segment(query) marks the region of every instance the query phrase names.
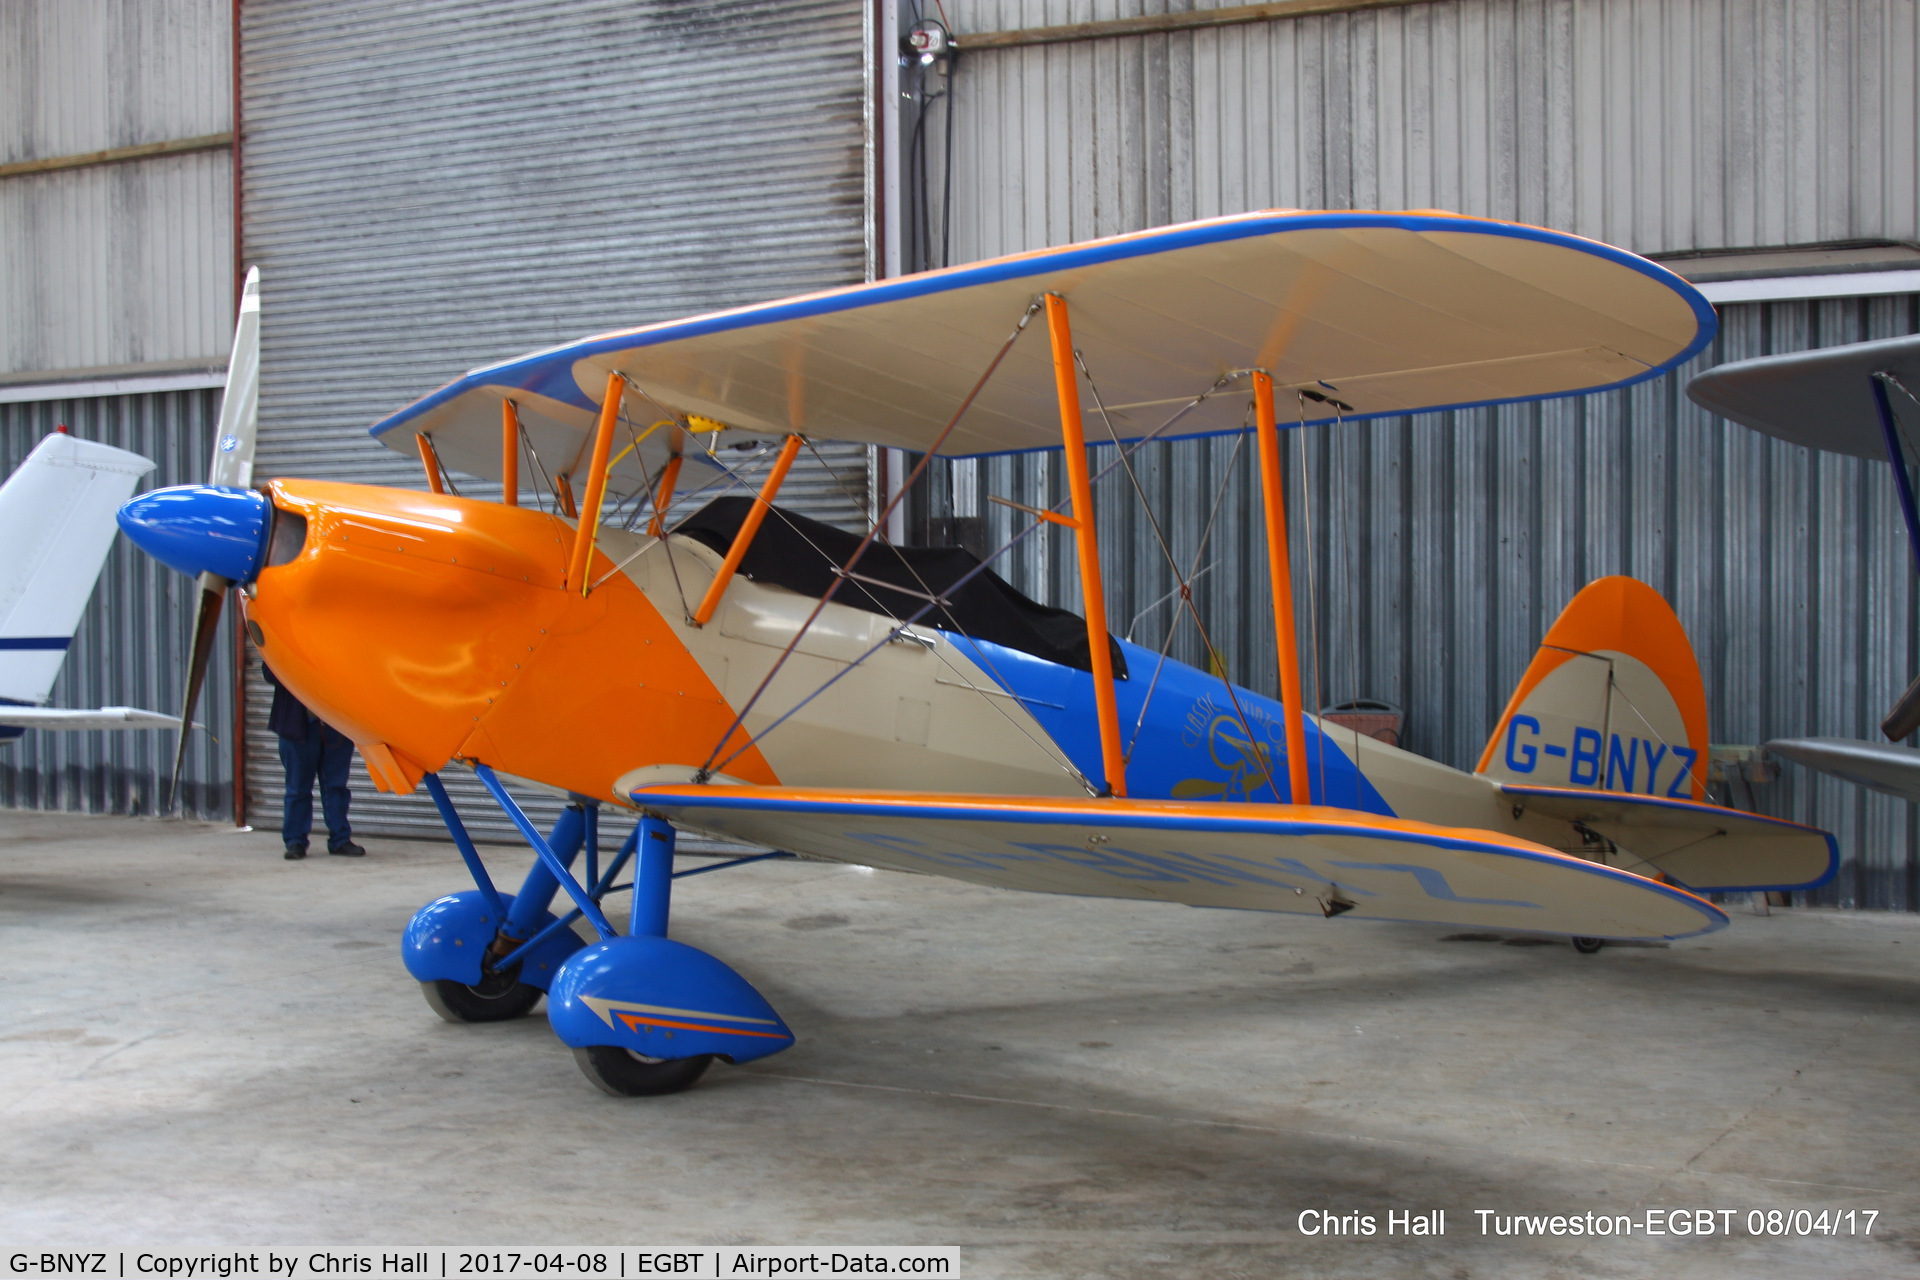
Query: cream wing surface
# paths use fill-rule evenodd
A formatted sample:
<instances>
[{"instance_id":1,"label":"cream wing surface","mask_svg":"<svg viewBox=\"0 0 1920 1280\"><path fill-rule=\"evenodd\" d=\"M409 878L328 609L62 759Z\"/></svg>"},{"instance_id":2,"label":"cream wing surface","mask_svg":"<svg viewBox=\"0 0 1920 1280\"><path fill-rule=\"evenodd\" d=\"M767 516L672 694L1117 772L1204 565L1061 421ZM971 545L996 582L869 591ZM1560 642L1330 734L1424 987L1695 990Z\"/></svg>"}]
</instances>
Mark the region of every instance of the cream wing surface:
<instances>
[{"instance_id":1,"label":"cream wing surface","mask_svg":"<svg viewBox=\"0 0 1920 1280\"><path fill-rule=\"evenodd\" d=\"M1683 280L1655 264L1590 240L1535 228L1449 214L1273 211L1187 224L588 338L469 374L372 427L391 448L411 451L414 432L429 432L443 456L470 459L476 475L498 474L499 399L524 398L583 439L610 372L622 373L653 408L725 423L722 442L788 432L924 451L945 426L1036 296L1053 292L1068 301L1076 337L1123 439L1155 431L1174 408L1244 369L1268 368L1283 400L1318 421L1557 396L1623 385L1659 374L1705 347L1716 326L1711 307ZM1044 341L1017 343L949 438L945 452L966 456L1058 446L1052 363ZM1181 422L1176 435L1240 429L1244 406L1231 396Z\"/></svg>"}]
</instances>

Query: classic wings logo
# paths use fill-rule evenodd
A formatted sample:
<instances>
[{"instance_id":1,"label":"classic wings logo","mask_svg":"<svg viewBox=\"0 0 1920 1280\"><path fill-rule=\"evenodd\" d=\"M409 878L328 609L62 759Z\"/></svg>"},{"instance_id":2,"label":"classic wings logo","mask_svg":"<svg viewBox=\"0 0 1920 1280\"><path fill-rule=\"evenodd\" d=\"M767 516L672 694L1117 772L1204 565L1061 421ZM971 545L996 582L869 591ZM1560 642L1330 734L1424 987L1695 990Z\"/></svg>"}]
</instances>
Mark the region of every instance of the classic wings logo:
<instances>
[{"instance_id":1,"label":"classic wings logo","mask_svg":"<svg viewBox=\"0 0 1920 1280\"><path fill-rule=\"evenodd\" d=\"M1224 778L1186 778L1175 783L1170 792L1174 799L1223 798L1239 801L1250 800L1256 792L1269 789L1269 775L1274 769L1283 727L1258 706L1247 707L1247 722L1266 742L1250 741L1239 714L1230 706L1222 710L1209 693L1197 698L1184 720L1182 740L1193 751L1205 746L1214 765L1224 772Z\"/></svg>"}]
</instances>

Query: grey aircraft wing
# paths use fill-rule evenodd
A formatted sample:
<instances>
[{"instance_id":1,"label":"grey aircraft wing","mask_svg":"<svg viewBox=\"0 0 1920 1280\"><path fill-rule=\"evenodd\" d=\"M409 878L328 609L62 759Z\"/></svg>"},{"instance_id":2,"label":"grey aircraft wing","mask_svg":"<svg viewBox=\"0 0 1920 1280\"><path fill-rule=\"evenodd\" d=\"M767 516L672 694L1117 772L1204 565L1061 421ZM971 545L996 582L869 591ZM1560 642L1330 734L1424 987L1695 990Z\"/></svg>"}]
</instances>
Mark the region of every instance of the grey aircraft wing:
<instances>
[{"instance_id":1,"label":"grey aircraft wing","mask_svg":"<svg viewBox=\"0 0 1920 1280\"><path fill-rule=\"evenodd\" d=\"M1768 751L1809 768L1909 801L1920 801L1920 749L1862 740L1823 737L1773 740L1765 744Z\"/></svg>"},{"instance_id":2,"label":"grey aircraft wing","mask_svg":"<svg viewBox=\"0 0 1920 1280\"><path fill-rule=\"evenodd\" d=\"M1908 336L1739 361L1713 368L1693 378L1686 393L1705 409L1760 432L1802 446L1883 461L1888 455L1872 391L1873 374L1887 373L1920 395L1920 336ZM1910 415L1897 414L1903 421L1911 421Z\"/></svg>"}]
</instances>

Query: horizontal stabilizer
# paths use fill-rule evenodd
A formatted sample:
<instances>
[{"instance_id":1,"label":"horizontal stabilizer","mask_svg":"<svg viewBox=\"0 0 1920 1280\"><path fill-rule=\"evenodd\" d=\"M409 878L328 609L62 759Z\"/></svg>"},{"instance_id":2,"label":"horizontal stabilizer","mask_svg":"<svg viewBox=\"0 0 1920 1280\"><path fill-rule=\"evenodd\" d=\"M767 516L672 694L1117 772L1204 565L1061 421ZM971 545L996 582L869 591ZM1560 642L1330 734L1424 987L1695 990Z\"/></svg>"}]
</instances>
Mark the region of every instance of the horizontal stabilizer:
<instances>
[{"instance_id":1,"label":"horizontal stabilizer","mask_svg":"<svg viewBox=\"0 0 1920 1280\"><path fill-rule=\"evenodd\" d=\"M130 707L107 707L94 710L78 710L42 707L0 706L0 727L66 730L178 729L181 723L177 717Z\"/></svg>"},{"instance_id":2,"label":"horizontal stabilizer","mask_svg":"<svg viewBox=\"0 0 1920 1280\"><path fill-rule=\"evenodd\" d=\"M1920 749L1862 740L1821 737L1773 740L1764 745L1769 752L1809 768L1909 801L1920 801Z\"/></svg>"},{"instance_id":3,"label":"horizontal stabilizer","mask_svg":"<svg viewBox=\"0 0 1920 1280\"><path fill-rule=\"evenodd\" d=\"M1645 875L1661 874L1695 891L1797 890L1818 887L1832 878L1838 867L1838 844L1830 833L1790 821L1699 802L1635 794L1582 789L1504 785L1500 791L1531 812L1566 819L1605 837L1643 863L1624 866Z\"/></svg>"},{"instance_id":4,"label":"horizontal stabilizer","mask_svg":"<svg viewBox=\"0 0 1920 1280\"><path fill-rule=\"evenodd\" d=\"M1711 931L1727 923L1718 907L1670 886L1493 832L1447 828L1326 807L1085 798L1068 799L676 784L638 788L634 801L687 826L836 861L947 876L999 887L1236 908L1625 939L1678 938Z\"/></svg>"}]
</instances>

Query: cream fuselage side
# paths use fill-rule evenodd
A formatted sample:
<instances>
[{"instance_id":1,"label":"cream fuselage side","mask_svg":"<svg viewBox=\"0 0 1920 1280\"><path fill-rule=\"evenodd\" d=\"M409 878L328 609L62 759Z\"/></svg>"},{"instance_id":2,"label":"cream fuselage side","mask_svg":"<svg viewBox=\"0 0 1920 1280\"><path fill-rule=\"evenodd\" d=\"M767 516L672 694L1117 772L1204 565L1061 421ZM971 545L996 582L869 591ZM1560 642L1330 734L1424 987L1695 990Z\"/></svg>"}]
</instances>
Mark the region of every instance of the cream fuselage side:
<instances>
[{"instance_id":1,"label":"cream fuselage side","mask_svg":"<svg viewBox=\"0 0 1920 1280\"><path fill-rule=\"evenodd\" d=\"M898 624L880 615L828 602L746 717L747 730L783 784L1045 796L1085 795L1085 789L1033 716L966 655L930 627L913 627L910 638L887 639ZM674 537L666 544L615 530L601 535L601 548L618 563L646 546L622 571L644 593L733 708L745 708L818 601L805 595L735 576L711 622L696 628L688 617L706 593L722 557L692 538ZM621 779L622 788L653 780L685 781L689 769L658 765ZM834 676L843 676L830 692L792 709ZM769 734L769 726L791 710L792 715ZM876 644L879 651L847 670Z\"/></svg>"}]
</instances>

